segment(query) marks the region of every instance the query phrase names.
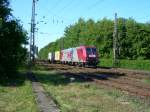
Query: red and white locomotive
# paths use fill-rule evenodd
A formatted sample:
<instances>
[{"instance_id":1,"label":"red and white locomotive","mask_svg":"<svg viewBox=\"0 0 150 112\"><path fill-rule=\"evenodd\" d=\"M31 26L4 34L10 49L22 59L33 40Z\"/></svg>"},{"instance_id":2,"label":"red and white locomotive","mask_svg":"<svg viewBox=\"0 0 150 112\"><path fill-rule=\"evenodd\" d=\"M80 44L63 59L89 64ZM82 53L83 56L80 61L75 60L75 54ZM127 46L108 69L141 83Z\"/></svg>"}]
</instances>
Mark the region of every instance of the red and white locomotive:
<instances>
[{"instance_id":1,"label":"red and white locomotive","mask_svg":"<svg viewBox=\"0 0 150 112\"><path fill-rule=\"evenodd\" d=\"M87 66L85 65L92 66L97 66L98 62L98 54L96 48L97 47L87 46L82 46L78 47L72 48L61 50L62 51L57 51L57 53L51 53L50 51L48 58L49 61L51 62L55 62L56 59L54 58L57 57L59 57L59 62L65 64L78 65ZM55 54L58 56L53 55ZM58 58L57 59L58 62Z\"/></svg>"}]
</instances>

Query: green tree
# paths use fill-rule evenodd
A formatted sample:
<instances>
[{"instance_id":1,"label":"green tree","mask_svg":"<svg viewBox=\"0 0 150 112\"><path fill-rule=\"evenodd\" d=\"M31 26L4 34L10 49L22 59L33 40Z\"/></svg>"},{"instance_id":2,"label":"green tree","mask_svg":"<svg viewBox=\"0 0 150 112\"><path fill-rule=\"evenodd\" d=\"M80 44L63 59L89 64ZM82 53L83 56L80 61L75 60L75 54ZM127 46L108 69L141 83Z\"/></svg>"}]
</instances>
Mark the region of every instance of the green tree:
<instances>
[{"instance_id":1,"label":"green tree","mask_svg":"<svg viewBox=\"0 0 150 112\"><path fill-rule=\"evenodd\" d=\"M112 58L113 39L114 23L113 21L106 18L103 19L96 22L94 20L90 19L86 21L84 19L80 18L76 23L67 27L66 26L64 37L63 35L64 41L64 48L77 47L75 46L84 45L96 46L99 52L99 55L104 58ZM150 59L150 24L148 23L139 23L134 20L135 19L129 18L130 19L119 18L118 21L118 41L117 41L119 48L119 58L126 59L136 59L140 58L145 59ZM43 57L47 57L48 52L51 52L53 47L53 51L59 50L60 44L62 40L58 39L57 41L52 44L51 43L40 51L40 55L44 54L45 56Z\"/></svg>"},{"instance_id":2,"label":"green tree","mask_svg":"<svg viewBox=\"0 0 150 112\"><path fill-rule=\"evenodd\" d=\"M27 50L22 46L25 44L27 44L27 34L20 24L18 20L13 19L10 12L11 10L12 9L8 8L9 2L8 0L1 0L0 3L0 18L2 18L2 24L0 30L1 30L0 35L0 74L6 75L9 76L15 72L16 72L18 66L22 64L26 57L26 54Z\"/></svg>"}]
</instances>

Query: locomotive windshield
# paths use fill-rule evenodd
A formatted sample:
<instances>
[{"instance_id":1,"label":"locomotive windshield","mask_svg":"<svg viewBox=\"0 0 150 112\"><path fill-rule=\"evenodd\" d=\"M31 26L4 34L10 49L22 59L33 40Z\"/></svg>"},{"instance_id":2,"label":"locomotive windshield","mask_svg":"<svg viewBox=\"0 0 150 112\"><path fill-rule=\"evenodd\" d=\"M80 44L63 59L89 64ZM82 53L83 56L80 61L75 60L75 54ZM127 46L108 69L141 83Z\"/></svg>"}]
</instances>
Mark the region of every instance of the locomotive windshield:
<instances>
[{"instance_id":1,"label":"locomotive windshield","mask_svg":"<svg viewBox=\"0 0 150 112\"><path fill-rule=\"evenodd\" d=\"M96 48L92 48L92 51L95 56L96 54Z\"/></svg>"},{"instance_id":2,"label":"locomotive windshield","mask_svg":"<svg viewBox=\"0 0 150 112\"><path fill-rule=\"evenodd\" d=\"M87 54L90 55L96 55L96 48L86 48Z\"/></svg>"}]
</instances>

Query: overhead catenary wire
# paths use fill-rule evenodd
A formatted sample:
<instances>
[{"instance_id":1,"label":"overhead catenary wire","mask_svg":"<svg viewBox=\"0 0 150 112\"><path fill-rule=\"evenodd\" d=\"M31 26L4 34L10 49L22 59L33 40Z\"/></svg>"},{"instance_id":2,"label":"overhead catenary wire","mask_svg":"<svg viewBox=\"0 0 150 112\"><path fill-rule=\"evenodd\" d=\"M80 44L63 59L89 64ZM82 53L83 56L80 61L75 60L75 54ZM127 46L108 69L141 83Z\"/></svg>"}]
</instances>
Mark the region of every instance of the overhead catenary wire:
<instances>
[{"instance_id":1,"label":"overhead catenary wire","mask_svg":"<svg viewBox=\"0 0 150 112\"><path fill-rule=\"evenodd\" d=\"M69 1L66 5L63 5L65 6L59 9L60 11L59 10L59 15L53 12L49 9L46 9L46 12L50 13L48 14L54 16L51 18L53 18L52 22L53 20L53 23L58 23L56 24L60 23L62 24L65 23L71 24L69 23L73 21L76 19L71 19L61 16L60 13L64 13L63 12L66 8L71 6L71 4L75 1L73 0ZM103 2L105 0L97 0L96 2L89 6L88 5L88 10L94 9L95 7L96 6ZM55 2L56 4L54 6L55 8L60 4L62 0ZM44 8L46 8L45 6Z\"/></svg>"},{"instance_id":2,"label":"overhead catenary wire","mask_svg":"<svg viewBox=\"0 0 150 112\"><path fill-rule=\"evenodd\" d=\"M97 0L96 2L89 6L88 5L88 10L92 10L93 9L97 6L104 2L106 0Z\"/></svg>"},{"instance_id":3,"label":"overhead catenary wire","mask_svg":"<svg viewBox=\"0 0 150 112\"><path fill-rule=\"evenodd\" d=\"M49 10L45 10L54 17L51 17L54 19L51 20L53 24L62 24L66 22L67 20L67 23L71 24L69 23L72 21L74 21L65 17L63 17L60 15L56 14L52 11L48 9ZM101 3L102 3L106 0L98 0L87 8L90 10L92 10L93 9ZM62 10L62 12L67 8L72 5L69 3L72 3L73 0L71 0L65 5L63 5L65 6L59 9L61 9L60 13ZM44 23L47 23L50 21L46 18L43 18L45 19L44 22L45 20L48 21ZM57 0L56 4L58 2ZM69 5L70 6L67 5L68 3ZM58 5L54 6L57 7L57 6Z\"/></svg>"},{"instance_id":4,"label":"overhead catenary wire","mask_svg":"<svg viewBox=\"0 0 150 112\"><path fill-rule=\"evenodd\" d=\"M73 0L70 1L65 5L61 8L59 9L59 15L55 13L51 10L51 7L50 9L46 7L42 7L46 9L45 11L46 11L48 16L50 16L51 14L52 18L52 22L55 23L62 23L60 24L67 23L68 24L72 21L74 21L74 19L71 19L61 16L60 13L62 13L66 8L71 6L71 4L75 1ZM62 0L60 2L58 1L55 3L59 3L54 5L55 8L60 4ZM47 21L49 21L48 19ZM45 15L44 14L44 16L45 16ZM46 15L46 17L47 17L47 16ZM46 19L46 18L45 17L45 19ZM56 22L53 22L54 21Z\"/></svg>"},{"instance_id":5,"label":"overhead catenary wire","mask_svg":"<svg viewBox=\"0 0 150 112\"><path fill-rule=\"evenodd\" d=\"M142 17L138 17L134 19L144 19L150 17L150 14L147 15Z\"/></svg>"},{"instance_id":6,"label":"overhead catenary wire","mask_svg":"<svg viewBox=\"0 0 150 112\"><path fill-rule=\"evenodd\" d=\"M49 9L52 10L53 10L57 8L61 2L63 0L57 0L53 6L53 7Z\"/></svg>"},{"instance_id":7,"label":"overhead catenary wire","mask_svg":"<svg viewBox=\"0 0 150 112\"><path fill-rule=\"evenodd\" d=\"M60 15L56 14L51 11L51 9L48 10L47 12L50 12L50 14L52 14L54 17L53 17L56 22L55 23L70 23L70 21L73 21L66 18L66 17L62 17L62 16L60 16ZM104 0L96 0L96 2L94 2L92 5L88 6L88 9L90 9L91 10L95 8L95 6L98 6L99 4L104 2ZM55 8L58 7L59 4L64 0L58 0L55 3L52 8L54 7ZM63 8L60 9L64 9L64 8L66 9L68 7L71 5L67 6L67 4L72 3L73 0L69 1ZM141 17L139 19L142 19L143 17ZM46 0L46 1L49 1L49 0ZM145 17L148 17L149 15ZM43 7L44 9L45 7ZM63 19L61 20L61 19ZM57 21L59 21L57 22ZM66 22L66 21L68 21ZM66 8L65 7L66 7ZM51 13L52 12L52 13ZM56 17L56 18L55 17ZM57 19L58 18L58 19ZM48 22L47 23L48 23Z\"/></svg>"},{"instance_id":8,"label":"overhead catenary wire","mask_svg":"<svg viewBox=\"0 0 150 112\"><path fill-rule=\"evenodd\" d=\"M87 14L89 15L90 11L91 11L104 2L106 0L94 0L96 1L92 0L95 2L93 4L89 4L91 5L85 7L84 9L86 9L86 12L84 12L80 13L81 16ZM88 11L87 12L87 10L88 10Z\"/></svg>"},{"instance_id":9,"label":"overhead catenary wire","mask_svg":"<svg viewBox=\"0 0 150 112\"><path fill-rule=\"evenodd\" d=\"M59 14L63 12L67 7L71 6L71 4L76 0L70 0L65 6L60 9Z\"/></svg>"},{"instance_id":10,"label":"overhead catenary wire","mask_svg":"<svg viewBox=\"0 0 150 112\"><path fill-rule=\"evenodd\" d=\"M73 21L76 19L71 19L64 17L60 15L58 15L56 14L46 7L43 8L46 8L46 12L48 12L48 14L53 16L51 21L52 21L53 24L64 24L62 23L71 24L69 23ZM97 1L88 7L88 10L94 9L96 5L98 5L104 1L105 0L97 0ZM71 6L71 4L75 1L73 0L72 0L68 2L65 6L60 9L58 10L60 10L59 13L59 14L62 13L63 13L63 12L67 7ZM55 5L56 8L58 5ZM57 0L56 4L58 2Z\"/></svg>"}]
</instances>

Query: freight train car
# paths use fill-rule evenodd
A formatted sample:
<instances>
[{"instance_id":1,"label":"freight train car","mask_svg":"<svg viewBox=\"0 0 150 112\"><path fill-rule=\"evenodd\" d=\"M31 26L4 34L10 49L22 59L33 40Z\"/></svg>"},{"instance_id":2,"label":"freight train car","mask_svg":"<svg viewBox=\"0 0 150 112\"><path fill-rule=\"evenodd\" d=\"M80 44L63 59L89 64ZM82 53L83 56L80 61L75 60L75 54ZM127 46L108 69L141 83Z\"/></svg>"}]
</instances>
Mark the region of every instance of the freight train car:
<instances>
[{"instance_id":1,"label":"freight train car","mask_svg":"<svg viewBox=\"0 0 150 112\"><path fill-rule=\"evenodd\" d=\"M69 49L62 50L61 53L61 58L60 59L61 63L66 64L70 64L72 62L72 58L73 48L69 48Z\"/></svg>"},{"instance_id":2,"label":"freight train car","mask_svg":"<svg viewBox=\"0 0 150 112\"><path fill-rule=\"evenodd\" d=\"M55 54L55 55L54 59L55 63L59 63L60 61L60 51L56 51Z\"/></svg>"},{"instance_id":3,"label":"freight train car","mask_svg":"<svg viewBox=\"0 0 150 112\"><path fill-rule=\"evenodd\" d=\"M57 52L52 52L48 53L48 61L51 63L59 63L60 61L60 51L55 51Z\"/></svg>"},{"instance_id":4,"label":"freight train car","mask_svg":"<svg viewBox=\"0 0 150 112\"><path fill-rule=\"evenodd\" d=\"M49 54L48 52L48 60L50 63L54 63L55 57L55 53L54 52L50 52Z\"/></svg>"}]
</instances>

